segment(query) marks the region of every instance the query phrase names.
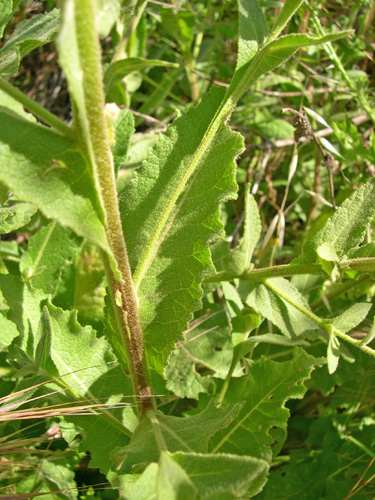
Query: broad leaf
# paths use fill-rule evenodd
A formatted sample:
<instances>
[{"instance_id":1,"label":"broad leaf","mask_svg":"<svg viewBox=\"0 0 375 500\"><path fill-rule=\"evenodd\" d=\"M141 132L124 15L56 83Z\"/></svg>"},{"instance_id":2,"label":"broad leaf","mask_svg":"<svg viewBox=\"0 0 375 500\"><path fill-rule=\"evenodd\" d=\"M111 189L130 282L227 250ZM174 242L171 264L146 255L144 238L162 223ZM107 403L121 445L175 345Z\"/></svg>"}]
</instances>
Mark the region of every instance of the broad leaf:
<instances>
[{"instance_id":1,"label":"broad leaf","mask_svg":"<svg viewBox=\"0 0 375 500\"><path fill-rule=\"evenodd\" d=\"M192 324L189 330L185 335L186 340L180 343L177 348L172 354L165 370L165 374L167 381L167 388L180 397L199 398L199 393L212 391L214 384L211 377L226 378L233 354L233 348L226 312L222 310L197 320L196 325ZM235 377L242 373L240 369L235 371Z\"/></svg>"},{"instance_id":2,"label":"broad leaf","mask_svg":"<svg viewBox=\"0 0 375 500\"><path fill-rule=\"evenodd\" d=\"M223 402L224 406L244 401L244 405L237 418L224 429L217 432L211 440L209 449L212 453L221 452L249 455L270 461L272 457L271 445L274 441L270 434L270 429L274 427L285 429L289 415L289 411L285 406L286 400L302 398L307 389L302 382L308 378L314 366L321 365L321 361L307 354L299 348L294 348L294 354L293 359L280 363L262 358L256 362L248 362L248 374L243 377L231 380Z\"/></svg>"},{"instance_id":3,"label":"broad leaf","mask_svg":"<svg viewBox=\"0 0 375 500\"><path fill-rule=\"evenodd\" d=\"M242 297L246 304L253 308L261 315L269 320L283 332L288 338L293 339L307 332L320 329L314 321L284 299L281 295L284 295L309 311L309 306L303 296L293 284L284 278L273 278L266 281L270 284L269 285L260 283L241 281L239 290ZM280 291L279 295L276 290Z\"/></svg>"},{"instance_id":4,"label":"broad leaf","mask_svg":"<svg viewBox=\"0 0 375 500\"><path fill-rule=\"evenodd\" d=\"M161 500L195 500L197 497L198 489L191 480L189 476L173 457L173 459L167 452L162 452L159 464L157 483L157 498Z\"/></svg>"},{"instance_id":5,"label":"broad leaf","mask_svg":"<svg viewBox=\"0 0 375 500\"><path fill-rule=\"evenodd\" d=\"M317 259L317 251L320 246L329 241L338 253L346 254L361 243L370 224L375 214L375 179L372 179L360 187L350 198L346 199L335 213L313 238L305 243L302 250L302 257L304 262L315 262Z\"/></svg>"},{"instance_id":6,"label":"broad leaf","mask_svg":"<svg viewBox=\"0 0 375 500\"><path fill-rule=\"evenodd\" d=\"M92 179L85 160L82 154L73 143L49 129L22 119L3 107L0 111L0 180L9 186L18 198L31 202L36 206L48 217L56 220L62 224L69 227L78 234L97 244L103 249L108 250L108 245L102 221L101 208Z\"/></svg>"},{"instance_id":7,"label":"broad leaf","mask_svg":"<svg viewBox=\"0 0 375 500\"><path fill-rule=\"evenodd\" d=\"M46 14L38 15L29 20L24 21L18 25L12 36L6 44L0 49L0 73L9 76L14 75L18 70L20 61L24 56L35 48L50 42L55 38L60 25L59 11L56 9Z\"/></svg>"},{"instance_id":8,"label":"broad leaf","mask_svg":"<svg viewBox=\"0 0 375 500\"><path fill-rule=\"evenodd\" d=\"M0 329L1 333L0 340L0 351L7 348L12 342L12 340L18 336L20 332L17 329L16 324L5 317L0 313Z\"/></svg>"},{"instance_id":9,"label":"broad leaf","mask_svg":"<svg viewBox=\"0 0 375 500\"><path fill-rule=\"evenodd\" d=\"M23 279L30 282L33 287L43 290L47 294L54 294L58 286L62 270L73 258L79 249L80 245L79 239L75 237L70 230L65 229L53 222L41 230L31 237L28 243L28 250L22 255L20 263L20 269Z\"/></svg>"},{"instance_id":10,"label":"broad leaf","mask_svg":"<svg viewBox=\"0 0 375 500\"><path fill-rule=\"evenodd\" d=\"M115 84L120 81L126 76L131 73L135 71L139 71L148 67L178 67L178 65L174 63L166 61L132 57L117 61L109 65L105 70L103 79L105 87L107 91Z\"/></svg>"},{"instance_id":11,"label":"broad leaf","mask_svg":"<svg viewBox=\"0 0 375 500\"><path fill-rule=\"evenodd\" d=\"M225 492L232 495L228 498L241 498L253 496L261 490L265 482L269 466L266 461L248 456L242 456L219 453L214 455L210 454L186 453L178 452L171 455L171 459L182 467L191 481L195 486L199 493L199 499L203 499L207 498L214 499L219 494Z\"/></svg>"},{"instance_id":12,"label":"broad leaf","mask_svg":"<svg viewBox=\"0 0 375 500\"><path fill-rule=\"evenodd\" d=\"M125 190L121 199L121 209L124 233L140 305L140 312L151 366L162 373L166 361L199 304L202 293L200 283L205 276L214 272L207 244L224 234L220 218L220 203L236 196L236 186L234 178L234 159L242 148L242 138L223 125L207 146L204 140L205 133L222 99L224 90L215 88L204 98L201 104L176 120L165 135L161 135L146 162L135 173L134 177ZM203 144L206 148L203 156Z\"/></svg>"},{"instance_id":13,"label":"broad leaf","mask_svg":"<svg viewBox=\"0 0 375 500\"><path fill-rule=\"evenodd\" d=\"M157 420L157 424L168 451L172 453L176 451L206 453L208 448L208 443L210 439L220 428L225 427L236 417L240 410L242 405L241 403L230 405L226 408L216 408L215 403L211 400L207 407L198 414L184 418L164 415L160 413L156 413L153 417ZM125 455L124 468L127 472L136 464L146 464L159 460L160 450L154 432L153 426L148 418L144 418L139 425L132 436L130 444L121 451Z\"/></svg>"}]
</instances>

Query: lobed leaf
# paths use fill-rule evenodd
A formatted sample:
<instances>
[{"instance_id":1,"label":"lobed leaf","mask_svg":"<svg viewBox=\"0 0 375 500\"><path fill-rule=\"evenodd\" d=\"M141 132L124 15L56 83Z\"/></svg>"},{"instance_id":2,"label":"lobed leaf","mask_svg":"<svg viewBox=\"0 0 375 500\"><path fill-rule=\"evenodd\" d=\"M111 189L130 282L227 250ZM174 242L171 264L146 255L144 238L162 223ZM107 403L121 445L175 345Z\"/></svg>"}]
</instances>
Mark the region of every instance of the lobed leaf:
<instances>
[{"instance_id":1,"label":"lobed leaf","mask_svg":"<svg viewBox=\"0 0 375 500\"><path fill-rule=\"evenodd\" d=\"M0 50L0 74L11 76L18 72L20 61L24 56L35 48L50 42L56 37L60 24L59 10L55 9L46 14L41 14L36 16L29 20L25 20L17 26L12 36Z\"/></svg>"},{"instance_id":2,"label":"lobed leaf","mask_svg":"<svg viewBox=\"0 0 375 500\"><path fill-rule=\"evenodd\" d=\"M270 434L270 429L276 426L285 430L290 411L285 407L286 400L302 398L307 389L302 382L309 378L314 366L320 365L322 361L307 354L300 348L294 348L292 360L279 363L263 358L256 362L248 362L248 374L240 378L232 379L228 390L223 401L224 406L244 401L244 403L237 418L224 429L216 433L211 440L209 450L213 453L221 452L252 456L264 459L269 462L272 457L271 445L274 441Z\"/></svg>"},{"instance_id":3,"label":"lobed leaf","mask_svg":"<svg viewBox=\"0 0 375 500\"><path fill-rule=\"evenodd\" d=\"M209 95L204 97L201 104L176 120L166 133L160 136L147 161L135 173L134 177L124 191L120 203L124 234L139 300L141 317L150 365L162 374L166 361L192 316L192 312L198 308L202 292L200 284L204 277L214 272L208 244L223 235L223 227L220 221L220 203L236 196L235 169L234 160L243 147L242 137L223 125L202 151L206 131L223 97L224 89L214 88Z\"/></svg>"}]
</instances>

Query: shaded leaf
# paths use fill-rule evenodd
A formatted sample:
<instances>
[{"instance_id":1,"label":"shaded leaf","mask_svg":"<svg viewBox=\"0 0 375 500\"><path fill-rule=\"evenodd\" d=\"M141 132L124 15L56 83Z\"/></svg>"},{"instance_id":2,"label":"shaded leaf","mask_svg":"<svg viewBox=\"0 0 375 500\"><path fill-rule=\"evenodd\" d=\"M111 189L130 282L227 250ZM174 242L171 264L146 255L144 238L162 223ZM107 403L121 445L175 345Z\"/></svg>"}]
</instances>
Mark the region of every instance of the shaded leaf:
<instances>
[{"instance_id":1,"label":"shaded leaf","mask_svg":"<svg viewBox=\"0 0 375 500\"><path fill-rule=\"evenodd\" d=\"M19 67L20 61L24 56L35 48L50 42L55 38L60 25L59 11L55 9L48 13L38 15L29 20L25 20L17 26L12 36L0 50L0 73L9 76L16 74Z\"/></svg>"},{"instance_id":2,"label":"shaded leaf","mask_svg":"<svg viewBox=\"0 0 375 500\"><path fill-rule=\"evenodd\" d=\"M114 163L116 173L126 161L128 153L129 146L131 138L135 130L134 125L134 120L133 116L131 112L126 110L122 110L115 124L115 145L111 147Z\"/></svg>"},{"instance_id":3,"label":"shaded leaf","mask_svg":"<svg viewBox=\"0 0 375 500\"><path fill-rule=\"evenodd\" d=\"M206 453L208 446L208 441L220 428L225 427L236 417L241 407L241 404L230 405L226 408L216 408L214 401L212 399L207 407L198 414L184 418L164 415L158 412L154 416L158 423L160 432L165 442L168 451L172 453L176 451ZM157 442L154 435L154 431L149 419L145 418L141 422L135 431L132 437L129 445L123 448L122 452L125 456L124 468L128 472L135 464L146 464L158 460L160 452Z\"/></svg>"},{"instance_id":4,"label":"shaded leaf","mask_svg":"<svg viewBox=\"0 0 375 500\"><path fill-rule=\"evenodd\" d=\"M4 30L12 14L13 10L13 0L0 0L0 38L2 38Z\"/></svg>"},{"instance_id":5,"label":"shaded leaf","mask_svg":"<svg viewBox=\"0 0 375 500\"><path fill-rule=\"evenodd\" d=\"M272 30L271 37L276 38L280 33L295 13L299 8L303 2L303 0L285 0L281 11L278 16L275 20Z\"/></svg>"},{"instance_id":6,"label":"shaded leaf","mask_svg":"<svg viewBox=\"0 0 375 500\"><path fill-rule=\"evenodd\" d=\"M80 245L80 240L74 236L70 230L65 229L53 222L39 231L29 239L27 252L22 255L20 262L20 269L23 279L30 282L33 287L43 290L47 294L54 294L58 286L63 267L71 261L79 249Z\"/></svg>"}]
</instances>

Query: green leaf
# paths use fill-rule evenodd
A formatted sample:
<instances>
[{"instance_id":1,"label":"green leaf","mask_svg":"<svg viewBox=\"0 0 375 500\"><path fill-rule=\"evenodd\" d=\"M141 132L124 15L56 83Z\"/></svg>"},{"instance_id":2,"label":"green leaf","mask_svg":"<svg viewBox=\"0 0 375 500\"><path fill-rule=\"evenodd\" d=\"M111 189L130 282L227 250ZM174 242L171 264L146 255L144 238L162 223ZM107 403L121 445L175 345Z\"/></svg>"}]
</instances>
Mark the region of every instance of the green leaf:
<instances>
[{"instance_id":1,"label":"green leaf","mask_svg":"<svg viewBox=\"0 0 375 500\"><path fill-rule=\"evenodd\" d=\"M327 356L328 370L331 375L336 371L339 361L340 357L340 342L338 338L334 334L332 328L329 334L329 340L327 350Z\"/></svg>"},{"instance_id":2,"label":"green leaf","mask_svg":"<svg viewBox=\"0 0 375 500\"><path fill-rule=\"evenodd\" d=\"M303 2L303 0L285 0L282 9L280 13L276 19L272 28L271 38L273 39L278 37L278 36L289 21L295 13L299 8Z\"/></svg>"},{"instance_id":3,"label":"green leaf","mask_svg":"<svg viewBox=\"0 0 375 500\"><path fill-rule=\"evenodd\" d=\"M317 324L311 319L283 298L282 295L285 295L304 308L310 310L309 306L302 294L298 290L291 282L283 278L273 278L266 281L273 287L271 288L265 284L241 281L239 289L240 294L247 305L255 309L257 312L270 321L281 330L284 335L291 339L298 337L309 331L318 330ZM280 290L280 296L275 290Z\"/></svg>"},{"instance_id":4,"label":"green leaf","mask_svg":"<svg viewBox=\"0 0 375 500\"><path fill-rule=\"evenodd\" d=\"M8 42L0 49L0 73L7 76L11 76L17 73L21 59L28 53L37 47L41 46L54 40L60 25L59 11L55 9L46 14L41 14L36 16L29 20L26 20L19 24Z\"/></svg>"},{"instance_id":5,"label":"green leaf","mask_svg":"<svg viewBox=\"0 0 375 500\"><path fill-rule=\"evenodd\" d=\"M142 474L125 474L121 475L117 473L110 471L108 475L108 478L114 488L118 489L119 492L126 493L126 500L157 500L156 491L158 472L159 467L157 463L152 463L146 467Z\"/></svg>"},{"instance_id":6,"label":"green leaf","mask_svg":"<svg viewBox=\"0 0 375 500\"><path fill-rule=\"evenodd\" d=\"M20 332L17 329L16 324L5 317L0 313L0 329L1 333L0 342L0 352L5 349L10 345L14 338L18 336Z\"/></svg>"},{"instance_id":7,"label":"green leaf","mask_svg":"<svg viewBox=\"0 0 375 500\"><path fill-rule=\"evenodd\" d=\"M85 159L82 154L73 143L49 129L24 120L3 107L0 111L0 180L9 186L19 199L31 202L36 206L48 217L56 220L64 226L68 226L77 234L84 237L100 246L104 250L108 251L108 244L102 220L101 206Z\"/></svg>"},{"instance_id":8,"label":"green leaf","mask_svg":"<svg viewBox=\"0 0 375 500\"><path fill-rule=\"evenodd\" d=\"M313 238L305 243L302 249L302 257L304 262L315 262L317 259L317 250L323 243L330 242L333 246L337 253L341 253L346 254L361 243L370 224L375 214L375 179L371 179L365 184L360 187L350 198L346 199L336 212L318 232Z\"/></svg>"},{"instance_id":9,"label":"green leaf","mask_svg":"<svg viewBox=\"0 0 375 500\"><path fill-rule=\"evenodd\" d=\"M47 294L54 294L59 284L61 274L63 267L71 261L79 249L80 245L79 239L75 237L70 230L65 229L53 222L39 231L29 239L27 252L22 255L20 262L20 269L23 279L30 282L33 287L43 290Z\"/></svg>"},{"instance_id":10,"label":"green leaf","mask_svg":"<svg viewBox=\"0 0 375 500\"><path fill-rule=\"evenodd\" d=\"M258 208L254 198L250 193L250 185L247 185L245 193L245 203L244 226L244 231L243 236L239 243L224 260L223 265L225 270L234 274L239 275L246 271L249 267L251 262L252 256L255 246L259 239L261 233L262 227Z\"/></svg>"},{"instance_id":11,"label":"green leaf","mask_svg":"<svg viewBox=\"0 0 375 500\"><path fill-rule=\"evenodd\" d=\"M248 456L242 456L219 453L214 455L193 453L178 452L171 455L171 459L176 463L180 465L196 488L198 490L200 499L211 498L215 498L215 495L226 492L232 494L231 498L250 498L249 491L251 489L251 497L260 491L266 481L266 477L269 467L266 461Z\"/></svg>"},{"instance_id":12,"label":"green leaf","mask_svg":"<svg viewBox=\"0 0 375 500\"><path fill-rule=\"evenodd\" d=\"M156 413L154 416L165 444L168 451L172 453L176 451L207 453L209 439L221 428L226 427L236 417L241 407L241 404L230 405L226 408L216 408L214 401L212 399L207 407L199 413L190 417L182 418ZM135 431L129 444L121 452L127 455L124 466L128 471L133 466L137 464L147 464L158 460L160 452L154 433L154 431L149 419L145 418L141 422Z\"/></svg>"},{"instance_id":13,"label":"green leaf","mask_svg":"<svg viewBox=\"0 0 375 500\"><path fill-rule=\"evenodd\" d=\"M185 397L198 399L200 393L212 390L214 384L211 377L225 378L231 363L233 353L233 349L226 312L221 310L198 320L196 326L192 324L185 336L186 340L180 343L177 349L172 353L165 371L167 382L167 388L180 397ZM234 376L241 375L242 370L236 370Z\"/></svg>"},{"instance_id":14,"label":"green leaf","mask_svg":"<svg viewBox=\"0 0 375 500\"><path fill-rule=\"evenodd\" d=\"M239 30L238 55L236 71L244 65L253 59L259 48L265 41L268 35L268 28L261 8L260 8L257 0L238 0L239 20Z\"/></svg>"},{"instance_id":15,"label":"green leaf","mask_svg":"<svg viewBox=\"0 0 375 500\"><path fill-rule=\"evenodd\" d=\"M37 209L34 205L27 203L17 203L17 204L7 207L0 208L0 233L4 234L12 232L24 226L29 223L33 215L36 213Z\"/></svg>"},{"instance_id":16,"label":"green leaf","mask_svg":"<svg viewBox=\"0 0 375 500\"><path fill-rule=\"evenodd\" d=\"M318 38L312 37L306 34L292 34L283 36L265 45L249 62L238 68L231 83L228 94L236 102L249 88L257 79L265 73L273 70L286 61L300 48L321 44L339 39L353 32L349 30L323 36Z\"/></svg>"},{"instance_id":17,"label":"green leaf","mask_svg":"<svg viewBox=\"0 0 375 500\"><path fill-rule=\"evenodd\" d=\"M198 308L202 292L200 284L204 277L215 272L207 245L224 234L220 219L220 203L236 196L236 186L234 176L234 159L243 147L242 137L223 125L207 147L205 140L205 133L223 97L223 89L213 88L209 95L204 97L201 104L176 120L166 133L160 136L147 161L135 173L133 178L123 193L120 204L124 232L137 293L140 300L140 311L150 364L162 375L166 361L192 316L192 312Z\"/></svg>"},{"instance_id":18,"label":"green leaf","mask_svg":"<svg viewBox=\"0 0 375 500\"><path fill-rule=\"evenodd\" d=\"M161 20L163 27L168 33L168 35L175 39L179 45L182 53L186 54L188 53L193 40L193 32L195 24L195 16L193 13L180 10L175 11L171 8L164 8L161 12Z\"/></svg>"},{"instance_id":19,"label":"green leaf","mask_svg":"<svg viewBox=\"0 0 375 500\"><path fill-rule=\"evenodd\" d=\"M78 434L82 435L81 451L90 450L92 457L92 466L100 468L105 474L115 463L116 458L112 455L116 447L121 447L128 443L130 433L123 423L134 421L133 409L131 408L132 394L131 384L119 367L112 367L107 363L113 359L110 352L108 343L104 337L97 338L94 330L89 326L81 327L77 321L75 311L64 311L48 303L44 310L44 327L39 331L45 334L46 339L42 339L40 365L46 369L51 366L51 361L56 372L49 375L53 377L58 376L61 385L65 388L63 392L71 403L77 401L87 406L87 414L64 417L65 423L60 425L66 439L70 441ZM121 407L110 412L94 405L106 403ZM129 405L125 410L120 404L124 395L129 397L128 401ZM131 415L124 419L129 410Z\"/></svg>"},{"instance_id":20,"label":"green leaf","mask_svg":"<svg viewBox=\"0 0 375 500\"><path fill-rule=\"evenodd\" d=\"M118 19L120 14L120 9L121 5L119 0L95 0L96 25L99 33L102 38L104 38L109 35L111 29L115 23Z\"/></svg>"},{"instance_id":21,"label":"green leaf","mask_svg":"<svg viewBox=\"0 0 375 500\"><path fill-rule=\"evenodd\" d=\"M269 432L272 427L279 427L285 430L289 416L289 411L285 406L286 400L302 398L306 391L303 381L310 377L313 367L319 365L323 362L307 354L299 348L294 348L293 359L280 363L262 358L256 362L248 362L248 372L246 376L231 380L223 402L224 407L244 400L244 404L237 418L224 429L217 432L211 440L209 448L212 453L222 452L253 456L264 459L269 462L272 457L271 447L273 440Z\"/></svg>"},{"instance_id":22,"label":"green leaf","mask_svg":"<svg viewBox=\"0 0 375 500\"><path fill-rule=\"evenodd\" d=\"M332 325L343 333L346 333L354 328L363 321L366 317L372 306L372 303L357 303L350 307L344 312L331 320L329 320Z\"/></svg>"},{"instance_id":23,"label":"green leaf","mask_svg":"<svg viewBox=\"0 0 375 500\"><path fill-rule=\"evenodd\" d=\"M265 334L257 335L250 337L235 347L235 352L240 350L240 356L244 356L253 349L260 343L268 343L268 344L285 346L289 347L294 346L309 346L308 342L301 340L296 340L287 338L281 335L274 334L270 333Z\"/></svg>"},{"instance_id":24,"label":"green leaf","mask_svg":"<svg viewBox=\"0 0 375 500\"><path fill-rule=\"evenodd\" d=\"M198 490L189 477L184 468L179 465L177 461L166 452L162 452L160 460L157 481L157 500L194 500L197 498Z\"/></svg>"},{"instance_id":25,"label":"green leaf","mask_svg":"<svg viewBox=\"0 0 375 500\"><path fill-rule=\"evenodd\" d=\"M13 1L11 0L0 0L0 38L2 38L4 30L12 14L13 10Z\"/></svg>"},{"instance_id":26,"label":"green leaf","mask_svg":"<svg viewBox=\"0 0 375 500\"><path fill-rule=\"evenodd\" d=\"M141 57L132 57L117 61L109 65L105 70L103 79L105 87L108 93L110 88L129 74L135 71L139 71L148 67L178 67L178 65L174 63L167 61L139 58Z\"/></svg>"},{"instance_id":27,"label":"green leaf","mask_svg":"<svg viewBox=\"0 0 375 500\"><path fill-rule=\"evenodd\" d=\"M126 161L128 153L129 146L131 138L135 130L134 125L134 120L133 116L131 112L126 110L122 110L115 124L115 145L111 148L113 157L116 174L121 167Z\"/></svg>"},{"instance_id":28,"label":"green leaf","mask_svg":"<svg viewBox=\"0 0 375 500\"><path fill-rule=\"evenodd\" d=\"M67 465L59 464L49 460L41 461L40 471L43 476L44 481L48 486L50 491L54 493L56 496L63 492L65 498L69 500L74 500L78 498L77 484L75 481L75 471Z\"/></svg>"},{"instance_id":29,"label":"green leaf","mask_svg":"<svg viewBox=\"0 0 375 500\"><path fill-rule=\"evenodd\" d=\"M339 257L336 252L334 248L332 243L329 241L322 244L317 250L318 260L322 268L328 276L333 283L340 277L339 261Z\"/></svg>"}]
</instances>

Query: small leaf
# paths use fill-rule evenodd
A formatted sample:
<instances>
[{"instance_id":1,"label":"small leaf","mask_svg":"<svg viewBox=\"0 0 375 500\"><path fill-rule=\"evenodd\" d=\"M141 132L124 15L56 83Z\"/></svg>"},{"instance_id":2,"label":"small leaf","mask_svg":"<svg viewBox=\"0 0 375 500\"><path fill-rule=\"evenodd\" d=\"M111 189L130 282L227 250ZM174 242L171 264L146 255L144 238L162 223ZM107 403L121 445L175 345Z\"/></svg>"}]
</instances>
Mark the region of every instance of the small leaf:
<instances>
[{"instance_id":1,"label":"small leaf","mask_svg":"<svg viewBox=\"0 0 375 500\"><path fill-rule=\"evenodd\" d=\"M106 69L104 73L103 80L107 93L113 85L120 81L126 76L131 73L135 71L139 71L148 67L178 67L178 65L174 63L167 61L147 59L141 58L132 57L126 59L120 60L110 64Z\"/></svg>"},{"instance_id":2,"label":"small leaf","mask_svg":"<svg viewBox=\"0 0 375 500\"><path fill-rule=\"evenodd\" d=\"M293 339L309 331L318 330L317 324L311 319L293 306L265 284L241 281L239 289L241 295L246 304L253 308L261 315L269 320L283 332L288 338ZM284 278L273 278L268 281L275 287L305 309L310 310L309 306L303 296L293 284Z\"/></svg>"},{"instance_id":3,"label":"small leaf","mask_svg":"<svg viewBox=\"0 0 375 500\"><path fill-rule=\"evenodd\" d=\"M361 341L360 345L362 346L367 345L375 338L375 318L374 316L373 323L369 331L366 335Z\"/></svg>"},{"instance_id":4,"label":"small leaf","mask_svg":"<svg viewBox=\"0 0 375 500\"><path fill-rule=\"evenodd\" d=\"M346 254L361 243L370 224L375 214L375 179L372 179L360 187L350 198L346 199L331 218L327 222L324 227L319 230L312 239L306 242L302 249L302 257L304 262L316 262L317 258L317 250L324 242L330 242L333 246L336 252Z\"/></svg>"},{"instance_id":5,"label":"small leaf","mask_svg":"<svg viewBox=\"0 0 375 500\"><path fill-rule=\"evenodd\" d=\"M18 25L12 36L0 50L0 73L9 76L16 74L18 70L20 61L24 56L35 48L50 42L54 39L58 31L60 24L59 11L55 9L48 13L38 15L29 20L25 20Z\"/></svg>"},{"instance_id":6,"label":"small leaf","mask_svg":"<svg viewBox=\"0 0 375 500\"><path fill-rule=\"evenodd\" d=\"M166 452L162 452L159 464L157 483L157 500L194 500L197 498L198 490L189 477L184 468L179 465L177 461Z\"/></svg>"},{"instance_id":7,"label":"small leaf","mask_svg":"<svg viewBox=\"0 0 375 500\"><path fill-rule=\"evenodd\" d=\"M0 352L7 348L12 342L14 338L16 338L20 333L17 329L16 324L8 319L2 314L0 314L0 329L1 333L0 342Z\"/></svg>"},{"instance_id":8,"label":"small leaf","mask_svg":"<svg viewBox=\"0 0 375 500\"><path fill-rule=\"evenodd\" d=\"M327 356L328 370L331 375L336 371L339 361L340 357L340 342L338 338L334 335L333 330L329 334L329 339L327 351Z\"/></svg>"},{"instance_id":9,"label":"small leaf","mask_svg":"<svg viewBox=\"0 0 375 500\"><path fill-rule=\"evenodd\" d=\"M225 270L236 275L240 275L249 268L255 246L259 239L261 233L262 227L258 208L254 198L250 193L250 185L247 185L245 193L245 203L244 226L244 231L243 236L237 247L233 249L223 262L223 266Z\"/></svg>"},{"instance_id":10,"label":"small leaf","mask_svg":"<svg viewBox=\"0 0 375 500\"><path fill-rule=\"evenodd\" d=\"M0 208L0 233L4 234L12 232L24 226L29 223L33 215L37 212L37 208L33 205L28 203L17 203L17 204L7 207Z\"/></svg>"},{"instance_id":11,"label":"small leaf","mask_svg":"<svg viewBox=\"0 0 375 500\"><path fill-rule=\"evenodd\" d=\"M372 303L357 303L350 307L343 313L330 320L330 324L343 333L346 333L354 328L363 321L366 317L372 306Z\"/></svg>"},{"instance_id":12,"label":"small leaf","mask_svg":"<svg viewBox=\"0 0 375 500\"><path fill-rule=\"evenodd\" d=\"M122 165L126 162L130 141L133 134L135 130L134 125L134 120L133 116L131 112L126 110L122 110L117 119L115 126L115 145L111 147L114 161L114 165L116 173L117 174Z\"/></svg>"},{"instance_id":13,"label":"small leaf","mask_svg":"<svg viewBox=\"0 0 375 500\"><path fill-rule=\"evenodd\" d=\"M282 9L280 13L276 19L273 26L271 35L272 39L277 38L278 36L294 14L299 8L303 2L303 0L285 0Z\"/></svg>"},{"instance_id":14,"label":"small leaf","mask_svg":"<svg viewBox=\"0 0 375 500\"><path fill-rule=\"evenodd\" d=\"M318 261L325 272L333 283L340 277L339 261L339 257L336 252L331 242L325 242L317 249Z\"/></svg>"}]
</instances>

